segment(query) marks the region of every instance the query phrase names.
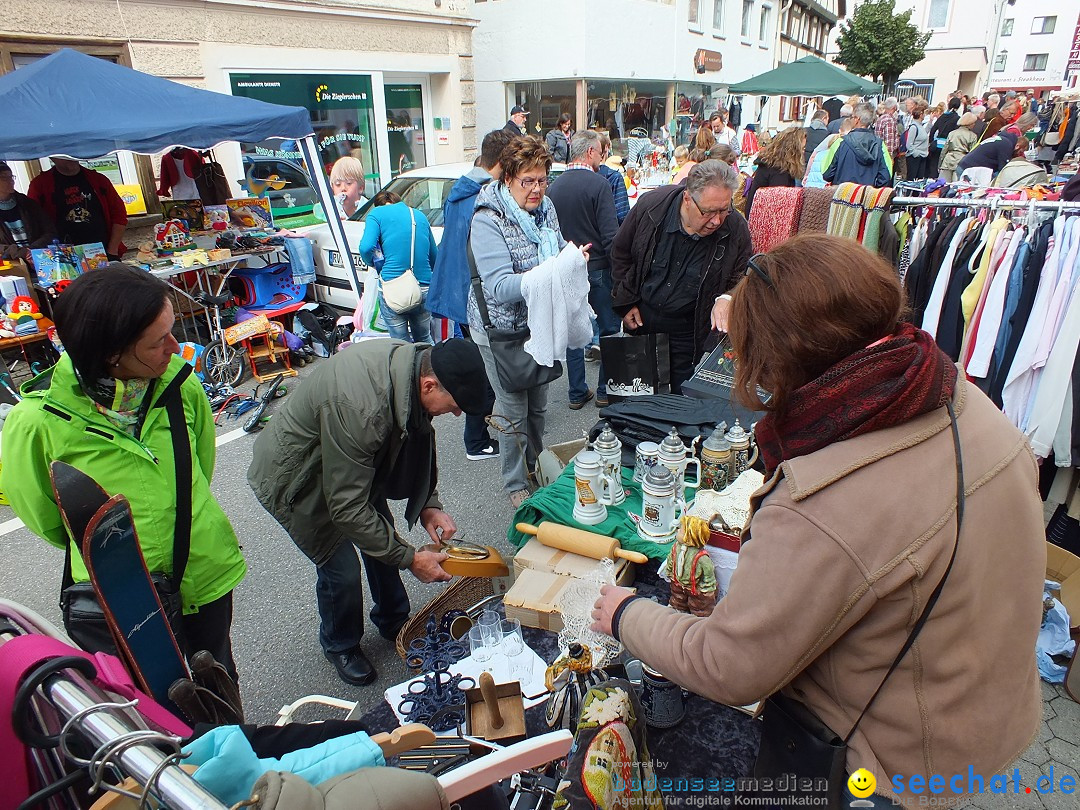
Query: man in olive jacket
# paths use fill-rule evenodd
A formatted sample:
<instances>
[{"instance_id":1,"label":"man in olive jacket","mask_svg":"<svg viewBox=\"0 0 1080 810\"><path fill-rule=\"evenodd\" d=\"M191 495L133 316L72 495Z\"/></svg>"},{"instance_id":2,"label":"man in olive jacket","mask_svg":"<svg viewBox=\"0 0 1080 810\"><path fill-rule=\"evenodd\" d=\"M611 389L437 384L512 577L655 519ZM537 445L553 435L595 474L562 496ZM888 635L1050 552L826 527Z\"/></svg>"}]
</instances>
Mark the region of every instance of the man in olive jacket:
<instances>
[{"instance_id":1,"label":"man in olive jacket","mask_svg":"<svg viewBox=\"0 0 1080 810\"><path fill-rule=\"evenodd\" d=\"M430 419L444 413L483 412L483 391L473 383L486 373L476 345L457 339L433 347L382 338L354 345L326 361L289 397L256 441L248 480L261 504L272 514L317 567L316 594L321 621L320 643L343 681L363 686L378 676L359 646L364 627L361 567L355 551L362 557L373 604L370 615L382 636L392 640L408 618L410 605L398 570L409 569L422 583L450 580L440 564L447 556L435 550L416 550L397 533L386 499L408 500L404 513L410 529L419 521L436 545L453 537L457 525L443 509L438 495L435 438Z\"/></svg>"},{"instance_id":2,"label":"man in olive jacket","mask_svg":"<svg viewBox=\"0 0 1080 810\"><path fill-rule=\"evenodd\" d=\"M732 207L732 197L740 182L736 171L720 160L706 160L692 168L684 184L662 187L642 196L623 223L614 240L611 253L613 310L622 317L626 330L668 334L670 350L671 392L681 394L681 385L692 375L694 364L708 348L710 330L726 331L730 299L726 294L743 276L753 249L746 220Z\"/></svg>"}]
</instances>

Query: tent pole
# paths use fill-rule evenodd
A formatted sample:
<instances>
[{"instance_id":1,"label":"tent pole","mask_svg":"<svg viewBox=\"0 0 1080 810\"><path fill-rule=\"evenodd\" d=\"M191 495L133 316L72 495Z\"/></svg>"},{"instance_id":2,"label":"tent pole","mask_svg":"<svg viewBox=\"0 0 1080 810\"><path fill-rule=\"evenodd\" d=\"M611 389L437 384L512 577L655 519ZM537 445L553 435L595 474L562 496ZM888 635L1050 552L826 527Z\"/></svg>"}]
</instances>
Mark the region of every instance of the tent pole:
<instances>
[{"instance_id":1,"label":"tent pole","mask_svg":"<svg viewBox=\"0 0 1080 810\"><path fill-rule=\"evenodd\" d=\"M347 277L359 304L362 294L363 285L359 278L352 254L348 247L346 235L340 219L328 178L322 168L322 164L314 136L308 136L299 141L306 162L309 169L309 174L324 210L326 221L339 252Z\"/></svg>"}]
</instances>

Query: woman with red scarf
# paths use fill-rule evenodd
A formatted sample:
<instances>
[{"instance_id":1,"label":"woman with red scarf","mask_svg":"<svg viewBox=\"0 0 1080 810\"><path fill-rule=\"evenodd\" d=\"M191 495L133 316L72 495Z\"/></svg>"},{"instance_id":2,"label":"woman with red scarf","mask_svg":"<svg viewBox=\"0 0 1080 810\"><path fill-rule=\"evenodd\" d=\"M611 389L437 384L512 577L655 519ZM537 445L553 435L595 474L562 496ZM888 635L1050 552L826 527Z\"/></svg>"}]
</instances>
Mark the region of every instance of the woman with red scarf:
<instances>
[{"instance_id":1,"label":"woman with red scarf","mask_svg":"<svg viewBox=\"0 0 1080 810\"><path fill-rule=\"evenodd\" d=\"M605 585L593 612L594 629L613 634L642 662L684 687L718 702L739 707L778 694L810 711L847 744L844 777L864 767L877 776L873 808L916 798L887 775L944 779L943 798L954 799L970 788L951 774L1000 773L1026 749L1041 720L1041 694L1033 651L1040 625L1045 555L1036 465L1026 440L976 387L968 383L927 334L905 321L906 304L894 268L850 239L808 233L750 259L746 276L734 290L728 332L738 360L735 388L744 404L767 411L755 428L767 481L752 497L752 514L729 590L707 619L681 613L620 588ZM763 734L781 717L768 702ZM766 404L757 397L758 386L772 394ZM758 776L779 776L766 771L759 756Z\"/></svg>"}]
</instances>

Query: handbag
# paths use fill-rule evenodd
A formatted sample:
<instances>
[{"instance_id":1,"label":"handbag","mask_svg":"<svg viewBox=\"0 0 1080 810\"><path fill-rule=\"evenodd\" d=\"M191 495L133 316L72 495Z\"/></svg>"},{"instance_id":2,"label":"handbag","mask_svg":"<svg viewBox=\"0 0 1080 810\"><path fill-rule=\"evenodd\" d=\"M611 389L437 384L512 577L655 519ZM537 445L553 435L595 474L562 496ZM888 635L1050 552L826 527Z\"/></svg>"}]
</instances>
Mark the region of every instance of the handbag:
<instances>
[{"instance_id":1,"label":"handbag","mask_svg":"<svg viewBox=\"0 0 1080 810\"><path fill-rule=\"evenodd\" d=\"M552 382L562 376L562 363L557 360L550 367L539 364L524 348L524 344L530 337L531 333L528 327L514 330L505 330L492 327L472 248L470 238L467 248L473 291L495 365L500 385L506 393L515 393Z\"/></svg>"},{"instance_id":2,"label":"handbag","mask_svg":"<svg viewBox=\"0 0 1080 810\"><path fill-rule=\"evenodd\" d=\"M185 365L173 380L158 402L166 408L170 429L175 468L177 502L174 531L172 575L152 571L150 575L173 633L181 650L186 650L183 628L180 587L189 557L192 514L192 457L181 393L181 385L192 372L191 366ZM60 599L60 606L65 629L69 637L85 650L119 655L98 595L90 582L72 582L70 542L66 549ZM82 547L82 536L73 538Z\"/></svg>"},{"instance_id":3,"label":"handbag","mask_svg":"<svg viewBox=\"0 0 1080 810\"><path fill-rule=\"evenodd\" d=\"M416 217L415 211L410 208L411 222L411 234L409 260L411 266L399 276L391 280L381 281L381 291L384 304L392 311L400 315L406 314L421 306L423 300L421 287L413 272L412 267L415 247Z\"/></svg>"},{"instance_id":4,"label":"handbag","mask_svg":"<svg viewBox=\"0 0 1080 810\"><path fill-rule=\"evenodd\" d=\"M938 599L955 560L963 518L965 501L963 467L956 417L951 401L945 403L950 416L956 462L957 492L957 518L956 539L948 566L891 666L846 736L842 738L825 724L803 703L778 692L764 701L762 730L759 750L752 774L759 779L770 778L779 783L781 776L792 774L796 781L827 779L827 807L833 810L842 809L843 790L846 780L846 764L848 744L865 715L914 642ZM775 797L786 794L782 792L768 794Z\"/></svg>"}]
</instances>

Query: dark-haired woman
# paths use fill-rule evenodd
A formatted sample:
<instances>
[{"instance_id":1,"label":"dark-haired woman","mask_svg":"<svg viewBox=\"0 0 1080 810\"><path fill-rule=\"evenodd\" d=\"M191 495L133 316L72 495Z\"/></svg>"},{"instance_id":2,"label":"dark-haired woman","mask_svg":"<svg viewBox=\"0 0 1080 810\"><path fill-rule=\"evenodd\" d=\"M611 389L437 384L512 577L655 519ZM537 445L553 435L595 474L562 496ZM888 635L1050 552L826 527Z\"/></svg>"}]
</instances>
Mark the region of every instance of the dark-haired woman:
<instances>
[{"instance_id":1,"label":"dark-haired woman","mask_svg":"<svg viewBox=\"0 0 1080 810\"><path fill-rule=\"evenodd\" d=\"M557 163L569 163L570 145L572 134L572 118L568 113L562 113L559 118L555 127L548 132L545 139L545 143L552 160Z\"/></svg>"},{"instance_id":2,"label":"dark-haired woman","mask_svg":"<svg viewBox=\"0 0 1080 810\"><path fill-rule=\"evenodd\" d=\"M2 487L18 517L36 534L70 554L72 580L78 582L89 579L77 544L65 529L50 483L49 463L61 460L91 477L110 495L122 494L128 499L148 571L172 574L178 498L172 431L179 430L191 450L191 518L190 548L180 587L186 654L206 649L236 677L229 633L232 619L232 592L247 571L235 534L209 487L215 460L215 435L211 410L201 385L178 354L173 331L175 317L166 284L148 273L118 262L75 279L59 298L54 309L55 325L66 351L55 366L22 386L23 399L9 414L4 425ZM183 409L184 425L172 425L168 411L177 397Z\"/></svg>"},{"instance_id":3,"label":"dark-haired woman","mask_svg":"<svg viewBox=\"0 0 1080 810\"><path fill-rule=\"evenodd\" d=\"M945 775L943 802L973 789L950 774L1001 773L1027 748L1040 723L1041 693L1032 648L1039 632L1046 557L1036 462L1025 438L975 385L970 385L928 334L904 322L905 299L893 267L852 240L826 235L801 235L749 260L747 275L734 289L728 326L737 362L735 389L743 403L767 411L755 428L768 479L752 498L752 514L729 590L708 619L687 615L607 585L593 611L595 627L620 639L629 652L679 685L726 705L746 705L778 693L811 711L848 744L846 767L927 782L933 773ZM878 779L872 807L892 807L893 796L913 803L896 779ZM764 728L780 719L767 703ZM756 394L762 388L773 395L766 405ZM899 655L925 615L911 647ZM764 322L783 324L783 329L762 329Z\"/></svg>"}]
</instances>

